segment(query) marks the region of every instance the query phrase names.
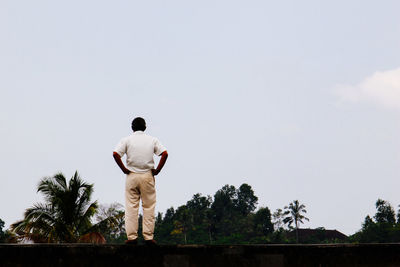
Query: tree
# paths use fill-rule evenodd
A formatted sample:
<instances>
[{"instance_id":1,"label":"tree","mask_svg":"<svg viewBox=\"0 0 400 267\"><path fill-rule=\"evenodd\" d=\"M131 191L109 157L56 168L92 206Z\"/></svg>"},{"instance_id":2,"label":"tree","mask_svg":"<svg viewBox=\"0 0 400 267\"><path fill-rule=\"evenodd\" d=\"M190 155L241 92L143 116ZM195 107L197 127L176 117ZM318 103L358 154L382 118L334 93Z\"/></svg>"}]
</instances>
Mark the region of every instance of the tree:
<instances>
[{"instance_id":1,"label":"tree","mask_svg":"<svg viewBox=\"0 0 400 267\"><path fill-rule=\"evenodd\" d=\"M272 236L275 242L286 242L285 236L280 233L277 236L273 237L273 227L271 220L271 212L267 207L263 207L254 212L258 200L249 184L243 184L237 189L231 185L225 185L214 194L214 198L207 196L203 196L199 193L195 194L186 204L179 207L175 210L172 207L166 211L164 218L160 212L156 217L155 238L162 244L175 244L179 243L196 244L238 244L267 243L271 242Z\"/></svg>"},{"instance_id":2,"label":"tree","mask_svg":"<svg viewBox=\"0 0 400 267\"><path fill-rule=\"evenodd\" d=\"M237 191L236 195L237 197L235 201L235 205L237 209L241 214L242 215L246 216L252 212L253 211L254 211L257 205L258 197L254 195L254 191L252 190L251 186L245 183L241 185Z\"/></svg>"},{"instance_id":3,"label":"tree","mask_svg":"<svg viewBox=\"0 0 400 267\"><path fill-rule=\"evenodd\" d=\"M189 236L190 240L194 243L199 244L203 243L203 244L212 242L211 231L212 221L210 215L210 207L212 200L210 196L202 196L199 192L198 194L193 195L192 199L187 202L186 204L191 220L191 229L189 229Z\"/></svg>"},{"instance_id":4,"label":"tree","mask_svg":"<svg viewBox=\"0 0 400 267\"><path fill-rule=\"evenodd\" d=\"M5 226L5 222L1 219L0 220L0 243L15 243L18 241L15 239L15 235L9 230L7 230L3 231L3 227Z\"/></svg>"},{"instance_id":5,"label":"tree","mask_svg":"<svg viewBox=\"0 0 400 267\"><path fill-rule=\"evenodd\" d=\"M209 196L206 197L201 195L202 194L198 193L194 195L193 196L191 200L190 200L186 203L186 207L190 210L193 216L193 220L195 224L199 224L203 223L204 218L206 214L207 209L209 209L211 204L211 197Z\"/></svg>"},{"instance_id":6,"label":"tree","mask_svg":"<svg viewBox=\"0 0 400 267\"><path fill-rule=\"evenodd\" d=\"M238 217L236 214L237 211L234 202L237 197L237 192L234 186L225 185L219 190L214 194L214 200L211 206L212 214L213 228L212 226L213 231L212 235L216 238L224 236L231 236L235 231L235 226L232 222L238 223Z\"/></svg>"},{"instance_id":7,"label":"tree","mask_svg":"<svg viewBox=\"0 0 400 267\"><path fill-rule=\"evenodd\" d=\"M376 202L376 207L377 211L374 217L377 223L386 223L392 225L394 225L396 223L395 216L395 212L391 205L387 201L380 199L379 198Z\"/></svg>"},{"instance_id":8,"label":"tree","mask_svg":"<svg viewBox=\"0 0 400 267\"><path fill-rule=\"evenodd\" d=\"M364 222L362 225L362 229L358 234L357 232L354 236L356 240L354 240L362 243L375 242L377 242L378 243L381 239L379 225L374 222L372 218L368 215L364 218Z\"/></svg>"},{"instance_id":9,"label":"tree","mask_svg":"<svg viewBox=\"0 0 400 267\"><path fill-rule=\"evenodd\" d=\"M399 208L397 212L397 224L400 225L400 205L398 205Z\"/></svg>"},{"instance_id":10,"label":"tree","mask_svg":"<svg viewBox=\"0 0 400 267\"><path fill-rule=\"evenodd\" d=\"M0 219L0 243L4 242L5 240L5 232L3 232L3 228L5 224L5 223L4 221Z\"/></svg>"},{"instance_id":11,"label":"tree","mask_svg":"<svg viewBox=\"0 0 400 267\"><path fill-rule=\"evenodd\" d=\"M155 239L161 244L173 244L180 239L176 239L176 237L171 234L175 227L174 223L175 211L173 207L172 207L166 210L164 217L160 219L161 214L158 214L155 227Z\"/></svg>"},{"instance_id":12,"label":"tree","mask_svg":"<svg viewBox=\"0 0 400 267\"><path fill-rule=\"evenodd\" d=\"M91 203L91 196L93 192L93 184L88 184L81 179L77 172L72 177L67 184L66 179L62 173L58 173L52 177L45 177L40 180L37 191L43 194L45 202L36 204L32 207L27 209L24 214L24 219L15 223L10 227L22 238L29 239L35 242L47 242L51 243L56 242L66 243L73 242L85 242L104 243L105 239L99 232L100 224L105 223L105 220L95 225L92 224L91 219L95 214L98 207L97 201Z\"/></svg>"},{"instance_id":13,"label":"tree","mask_svg":"<svg viewBox=\"0 0 400 267\"><path fill-rule=\"evenodd\" d=\"M273 232L274 230L273 223L272 225L271 218L271 213L268 207L264 207L266 208L261 208L255 213L254 218L254 225L256 229L256 233L261 232L261 234L265 236Z\"/></svg>"},{"instance_id":14,"label":"tree","mask_svg":"<svg viewBox=\"0 0 400 267\"><path fill-rule=\"evenodd\" d=\"M369 215L367 215L362 226L363 229L366 229L370 227L375 224L375 223Z\"/></svg>"},{"instance_id":15,"label":"tree","mask_svg":"<svg viewBox=\"0 0 400 267\"><path fill-rule=\"evenodd\" d=\"M396 223L395 216L396 218L395 212L391 205L386 200L378 199L375 204L376 208L376 212L374 216L373 215L374 220L368 215L365 219L362 225L362 229L353 235L351 239L357 242L364 243L375 243L400 242L400 225Z\"/></svg>"},{"instance_id":16,"label":"tree","mask_svg":"<svg viewBox=\"0 0 400 267\"><path fill-rule=\"evenodd\" d=\"M183 236L184 244L187 244L187 235L188 231L192 229L193 225L192 221L192 217L189 210L188 209L185 205L181 205L176 211L176 218L174 222L174 230L170 233L173 235L177 235L182 234Z\"/></svg>"},{"instance_id":17,"label":"tree","mask_svg":"<svg viewBox=\"0 0 400 267\"><path fill-rule=\"evenodd\" d=\"M8 230L4 231L3 230L4 225L5 227L5 223L4 221L0 219L0 243L4 243L9 241L8 240L10 236L10 234Z\"/></svg>"},{"instance_id":18,"label":"tree","mask_svg":"<svg viewBox=\"0 0 400 267\"><path fill-rule=\"evenodd\" d=\"M284 217L284 213L283 213L282 209L278 209L273 213L272 218L273 216L273 224L275 229L279 231L280 231L284 229L284 221L283 223Z\"/></svg>"},{"instance_id":19,"label":"tree","mask_svg":"<svg viewBox=\"0 0 400 267\"><path fill-rule=\"evenodd\" d=\"M286 216L283 221L286 225L287 223L289 227L289 229L294 222L296 234L296 241L298 244L298 234L299 224L304 222L302 221L305 220L309 221L310 220L303 215L303 214L307 212L304 204L300 204L298 200L295 200L287 206L284 207L285 210L284 215Z\"/></svg>"},{"instance_id":20,"label":"tree","mask_svg":"<svg viewBox=\"0 0 400 267\"><path fill-rule=\"evenodd\" d=\"M218 220L222 219L225 215L234 213L235 208L235 204L234 202L237 197L237 192L235 187L233 186L226 185L216 192L214 196L214 200L211 206L211 208L214 212L214 214L217 220Z\"/></svg>"},{"instance_id":21,"label":"tree","mask_svg":"<svg viewBox=\"0 0 400 267\"><path fill-rule=\"evenodd\" d=\"M96 216L96 222L98 223L100 232L105 238L108 243L122 243L126 240L125 221L125 213L123 207L120 203L113 203L109 205L100 205L97 211Z\"/></svg>"}]
</instances>

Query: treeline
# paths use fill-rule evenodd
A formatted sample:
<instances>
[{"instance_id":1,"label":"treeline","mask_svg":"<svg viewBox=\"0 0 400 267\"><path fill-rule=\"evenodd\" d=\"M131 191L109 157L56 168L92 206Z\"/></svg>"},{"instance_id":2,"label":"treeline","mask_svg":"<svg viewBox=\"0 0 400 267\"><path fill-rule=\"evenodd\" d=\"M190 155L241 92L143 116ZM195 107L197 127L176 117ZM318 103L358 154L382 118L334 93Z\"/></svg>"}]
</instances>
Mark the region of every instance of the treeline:
<instances>
[{"instance_id":1,"label":"treeline","mask_svg":"<svg viewBox=\"0 0 400 267\"><path fill-rule=\"evenodd\" d=\"M231 185L226 185L216 192L213 198L199 194L195 194L186 204L179 207L177 209L171 208L166 211L164 217L160 212L156 219L156 226L155 237L160 243L169 244L237 244L264 243L269 242L274 229L271 219L271 211L266 207L262 207L255 211L258 199L251 187L247 184L243 184L237 189Z\"/></svg>"},{"instance_id":2,"label":"treeline","mask_svg":"<svg viewBox=\"0 0 400 267\"><path fill-rule=\"evenodd\" d=\"M381 199L378 199L375 204L376 208L376 214L371 218L368 214L366 217L362 225L362 229L350 237L350 242L369 243L383 243L400 242L400 209L397 213L397 217L394 209L389 202Z\"/></svg>"},{"instance_id":3,"label":"treeline","mask_svg":"<svg viewBox=\"0 0 400 267\"><path fill-rule=\"evenodd\" d=\"M330 232L322 227L317 229L300 229L300 225L309 219L305 216L307 207L296 199L286 206L271 213L270 209L265 206L257 209L258 199L250 185L242 184L239 188L229 185L225 185L212 196L204 196L199 193L194 195L187 203L176 208L171 207L163 213L158 213L156 217L155 238L160 244L257 244L280 243L312 243L357 242L361 243L372 242L400 242L400 212L396 214L392 206L386 201L379 199L376 203L376 213L373 217L367 216L360 231L346 239L335 239ZM38 192L44 195L44 203L37 203L26 210L23 219L12 224L9 230L3 231L4 223L0 218L0 242L68 243L73 242L112 243L122 243L126 240L124 214L123 206L119 204L100 205L95 201L91 201L93 190L93 184L89 184L83 181L77 173L68 181L60 172L54 176L42 178L38 185ZM312 234L304 237L305 231L309 234L311 230ZM141 221L138 228L141 233ZM300 239L298 233L303 233Z\"/></svg>"}]
</instances>

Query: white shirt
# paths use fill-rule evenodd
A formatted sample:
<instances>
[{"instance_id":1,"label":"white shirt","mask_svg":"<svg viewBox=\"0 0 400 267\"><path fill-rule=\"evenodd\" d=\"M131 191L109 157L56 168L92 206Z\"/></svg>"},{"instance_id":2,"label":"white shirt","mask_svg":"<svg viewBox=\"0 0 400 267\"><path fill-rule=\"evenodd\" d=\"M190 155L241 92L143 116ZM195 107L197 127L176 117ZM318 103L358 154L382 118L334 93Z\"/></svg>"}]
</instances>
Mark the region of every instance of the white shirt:
<instances>
[{"instance_id":1,"label":"white shirt","mask_svg":"<svg viewBox=\"0 0 400 267\"><path fill-rule=\"evenodd\" d=\"M126 159L127 170L128 169L133 172L139 173L143 173L148 171L154 168L154 163L153 154L160 155L167 149L159 142L157 138L150 136L146 134L142 131L136 131L129 136L124 138L119 142L114 151L118 153L122 157L126 154L127 158Z\"/></svg>"}]
</instances>

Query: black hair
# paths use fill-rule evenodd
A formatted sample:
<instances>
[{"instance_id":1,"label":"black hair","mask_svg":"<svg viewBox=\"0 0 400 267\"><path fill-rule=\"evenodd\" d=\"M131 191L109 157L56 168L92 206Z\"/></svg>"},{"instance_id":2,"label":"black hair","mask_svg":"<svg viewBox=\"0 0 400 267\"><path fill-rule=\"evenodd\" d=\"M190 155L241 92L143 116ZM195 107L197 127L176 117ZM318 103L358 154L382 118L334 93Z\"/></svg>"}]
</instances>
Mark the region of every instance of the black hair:
<instances>
[{"instance_id":1,"label":"black hair","mask_svg":"<svg viewBox=\"0 0 400 267\"><path fill-rule=\"evenodd\" d=\"M133 131L145 131L146 127L146 123L144 119L140 117L135 117L137 118L133 119L131 126Z\"/></svg>"}]
</instances>

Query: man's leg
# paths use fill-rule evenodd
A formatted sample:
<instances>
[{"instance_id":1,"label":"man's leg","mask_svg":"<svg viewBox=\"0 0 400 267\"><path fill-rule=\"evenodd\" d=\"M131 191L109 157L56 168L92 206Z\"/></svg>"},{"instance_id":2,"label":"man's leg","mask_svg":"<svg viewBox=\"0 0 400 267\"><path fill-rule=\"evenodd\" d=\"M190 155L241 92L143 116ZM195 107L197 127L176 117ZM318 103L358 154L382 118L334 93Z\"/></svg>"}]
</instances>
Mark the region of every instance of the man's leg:
<instances>
[{"instance_id":1,"label":"man's leg","mask_svg":"<svg viewBox=\"0 0 400 267\"><path fill-rule=\"evenodd\" d=\"M142 201L143 213L143 236L145 240L152 240L154 236L155 214L154 216L156 200L155 180L151 172L143 173L143 178L141 179L140 188Z\"/></svg>"},{"instance_id":2,"label":"man's leg","mask_svg":"<svg viewBox=\"0 0 400 267\"><path fill-rule=\"evenodd\" d=\"M133 240L137 239L138 235L138 216L140 197L140 193L138 189L138 179L137 174L131 173L126 177L125 198L125 224L126 232L128 240Z\"/></svg>"}]
</instances>

